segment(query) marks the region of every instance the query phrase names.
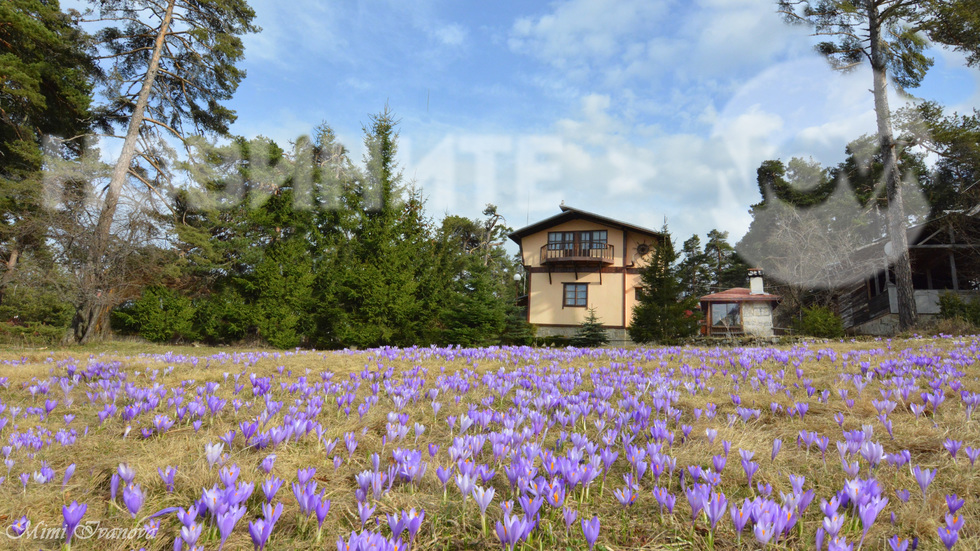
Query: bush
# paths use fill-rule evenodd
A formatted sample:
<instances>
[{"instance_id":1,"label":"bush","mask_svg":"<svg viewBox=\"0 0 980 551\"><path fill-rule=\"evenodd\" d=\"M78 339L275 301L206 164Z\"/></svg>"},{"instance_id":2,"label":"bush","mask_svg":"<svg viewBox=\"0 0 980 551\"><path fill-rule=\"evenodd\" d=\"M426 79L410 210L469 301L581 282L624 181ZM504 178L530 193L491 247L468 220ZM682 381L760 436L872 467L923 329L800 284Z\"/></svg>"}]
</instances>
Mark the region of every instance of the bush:
<instances>
[{"instance_id":1,"label":"bush","mask_svg":"<svg viewBox=\"0 0 980 551\"><path fill-rule=\"evenodd\" d=\"M544 347L561 348L568 347L571 343L570 338L562 335L556 335L552 336L534 337L534 346Z\"/></svg>"},{"instance_id":2,"label":"bush","mask_svg":"<svg viewBox=\"0 0 980 551\"><path fill-rule=\"evenodd\" d=\"M112 324L114 328L123 332L138 335L151 342L167 342L179 339L195 339L195 334L192 324L194 309L190 300L173 290L157 286L152 286L144 289L142 296L137 301L126 304L114 311L112 317Z\"/></svg>"},{"instance_id":3,"label":"bush","mask_svg":"<svg viewBox=\"0 0 980 551\"><path fill-rule=\"evenodd\" d=\"M918 329L921 333L932 336L941 336L945 335L952 336L964 336L980 334L980 328L976 325L958 316L950 318L937 318L923 325Z\"/></svg>"},{"instance_id":4,"label":"bush","mask_svg":"<svg viewBox=\"0 0 980 551\"><path fill-rule=\"evenodd\" d=\"M822 338L839 338L844 336L844 329L842 320L836 313L829 308L820 306L813 306L815 307L804 308L802 312L802 318L797 324L796 329L798 333L805 335Z\"/></svg>"},{"instance_id":5,"label":"bush","mask_svg":"<svg viewBox=\"0 0 980 551\"><path fill-rule=\"evenodd\" d=\"M947 292L940 296L940 309L939 318L946 320L950 320L958 318L974 326L980 326L980 302L973 300L968 302L955 293Z\"/></svg>"},{"instance_id":6,"label":"bush","mask_svg":"<svg viewBox=\"0 0 980 551\"><path fill-rule=\"evenodd\" d=\"M16 345L32 347L39 346L52 346L60 344L65 338L67 328L63 326L48 325L36 322L28 322L22 325L15 325L7 323L0 323L0 343L7 345Z\"/></svg>"}]
</instances>

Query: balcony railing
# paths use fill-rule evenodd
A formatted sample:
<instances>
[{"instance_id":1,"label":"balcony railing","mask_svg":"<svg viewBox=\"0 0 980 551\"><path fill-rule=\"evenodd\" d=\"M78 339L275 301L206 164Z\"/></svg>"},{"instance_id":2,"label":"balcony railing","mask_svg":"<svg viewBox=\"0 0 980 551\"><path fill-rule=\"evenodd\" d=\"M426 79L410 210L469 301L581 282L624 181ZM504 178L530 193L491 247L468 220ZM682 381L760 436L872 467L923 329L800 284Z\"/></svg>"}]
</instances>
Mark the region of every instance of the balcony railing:
<instances>
[{"instance_id":1,"label":"balcony railing","mask_svg":"<svg viewBox=\"0 0 980 551\"><path fill-rule=\"evenodd\" d=\"M612 264L614 260L614 246L601 243L577 243L570 247L566 244L549 244L541 247L541 257L542 263L569 263L592 264Z\"/></svg>"}]
</instances>

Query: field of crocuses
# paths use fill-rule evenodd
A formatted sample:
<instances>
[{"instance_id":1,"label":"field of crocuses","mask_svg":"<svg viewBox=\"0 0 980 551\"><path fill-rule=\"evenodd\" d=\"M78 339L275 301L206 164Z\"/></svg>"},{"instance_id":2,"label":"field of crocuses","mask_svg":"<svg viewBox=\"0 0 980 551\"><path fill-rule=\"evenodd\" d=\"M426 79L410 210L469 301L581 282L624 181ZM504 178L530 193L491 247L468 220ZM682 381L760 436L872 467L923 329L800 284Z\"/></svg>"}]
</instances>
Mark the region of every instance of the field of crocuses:
<instances>
[{"instance_id":1,"label":"field of crocuses","mask_svg":"<svg viewBox=\"0 0 980 551\"><path fill-rule=\"evenodd\" d=\"M978 338L796 345L790 348L534 349L386 349L334 352L99 353L5 354L0 365L0 446L7 472L0 471L0 549L321 549L355 550L550 549L978 549L980 543L975 462L980 456L980 432L972 415L979 404Z\"/></svg>"}]
</instances>

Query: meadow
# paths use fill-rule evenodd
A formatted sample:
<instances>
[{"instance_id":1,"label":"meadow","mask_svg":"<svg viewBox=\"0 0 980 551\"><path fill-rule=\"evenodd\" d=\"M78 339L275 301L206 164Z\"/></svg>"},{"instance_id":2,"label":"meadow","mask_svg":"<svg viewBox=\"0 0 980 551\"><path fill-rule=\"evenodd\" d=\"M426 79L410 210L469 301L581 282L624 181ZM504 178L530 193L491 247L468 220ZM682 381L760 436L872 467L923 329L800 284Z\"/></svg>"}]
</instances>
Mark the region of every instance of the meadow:
<instances>
[{"instance_id":1,"label":"meadow","mask_svg":"<svg viewBox=\"0 0 980 551\"><path fill-rule=\"evenodd\" d=\"M322 549L355 550L560 549L980 549L977 467L980 433L972 416L980 402L977 362L980 337L801 344L770 348L701 348L557 349L524 347L475 349L380 349L357 351L274 351L141 346L0 353L0 450L6 467L0 488L0 549Z\"/></svg>"}]
</instances>

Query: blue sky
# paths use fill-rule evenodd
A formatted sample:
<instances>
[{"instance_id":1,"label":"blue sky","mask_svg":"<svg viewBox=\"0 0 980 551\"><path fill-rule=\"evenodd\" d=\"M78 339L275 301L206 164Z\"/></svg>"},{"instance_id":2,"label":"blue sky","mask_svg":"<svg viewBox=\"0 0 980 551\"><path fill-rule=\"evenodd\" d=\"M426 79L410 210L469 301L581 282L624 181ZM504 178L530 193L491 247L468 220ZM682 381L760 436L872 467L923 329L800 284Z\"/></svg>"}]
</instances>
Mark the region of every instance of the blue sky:
<instances>
[{"instance_id":1,"label":"blue sky","mask_svg":"<svg viewBox=\"0 0 980 551\"><path fill-rule=\"evenodd\" d=\"M401 166L428 198L428 213L437 220L448 212L477 218L485 203L494 202L513 228L557 213L559 202L657 229L666 217L676 240L720 228L739 238L749 225L748 207L759 200L754 171L764 159L806 156L831 165L842 160L845 143L875 129L868 71L836 74L813 52L807 29L783 24L771 0L608 1L592 0L467 2L370 0L345 2L252 0L262 32L246 39L246 77L231 104L240 116L231 131L246 136L266 135L284 144L324 121L332 126L357 160L362 156L362 126L387 103L400 120ZM937 49L936 66L916 94L942 103L962 113L980 105L980 72L965 67L960 56Z\"/></svg>"}]
</instances>

